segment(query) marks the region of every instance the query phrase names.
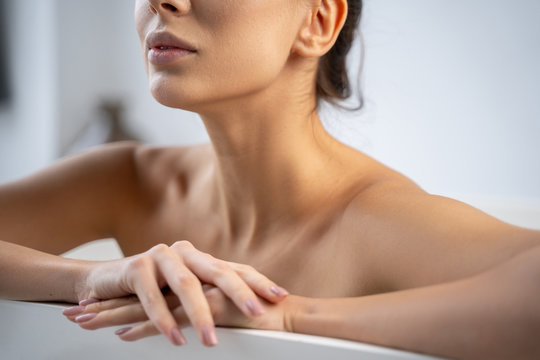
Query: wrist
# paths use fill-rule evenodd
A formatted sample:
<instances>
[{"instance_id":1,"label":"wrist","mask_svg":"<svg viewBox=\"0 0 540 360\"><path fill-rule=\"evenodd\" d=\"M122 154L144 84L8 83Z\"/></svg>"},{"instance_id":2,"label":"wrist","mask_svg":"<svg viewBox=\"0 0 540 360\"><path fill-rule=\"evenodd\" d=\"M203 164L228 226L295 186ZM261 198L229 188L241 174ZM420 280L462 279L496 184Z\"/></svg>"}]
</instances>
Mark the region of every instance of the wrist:
<instances>
[{"instance_id":1,"label":"wrist","mask_svg":"<svg viewBox=\"0 0 540 360\"><path fill-rule=\"evenodd\" d=\"M311 311L312 312L314 308L315 299L299 296L292 295L288 295L286 299L284 300L285 304L285 309L283 319L283 330L287 332L295 333L299 332L297 324L299 320Z\"/></svg>"},{"instance_id":2,"label":"wrist","mask_svg":"<svg viewBox=\"0 0 540 360\"><path fill-rule=\"evenodd\" d=\"M76 260L72 265L71 263L70 268L72 287L72 294L69 300L73 302L79 302L90 297L91 295L91 288L89 279L91 273L93 269L97 263L86 261Z\"/></svg>"}]
</instances>

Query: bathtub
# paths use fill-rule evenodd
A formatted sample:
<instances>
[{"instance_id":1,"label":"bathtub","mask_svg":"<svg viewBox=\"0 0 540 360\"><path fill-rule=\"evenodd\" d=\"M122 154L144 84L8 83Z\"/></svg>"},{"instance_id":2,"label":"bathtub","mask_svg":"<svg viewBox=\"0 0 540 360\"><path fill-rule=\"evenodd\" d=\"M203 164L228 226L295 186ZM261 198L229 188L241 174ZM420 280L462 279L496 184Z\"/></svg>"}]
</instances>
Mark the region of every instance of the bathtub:
<instances>
[{"instance_id":1,"label":"bathtub","mask_svg":"<svg viewBox=\"0 0 540 360\"><path fill-rule=\"evenodd\" d=\"M312 360L333 359L346 360L351 359L382 360L399 359L417 360L438 359L433 357L361 343L329 338L267 331L218 328L220 344L214 348L204 348L198 341L195 332L190 328L184 330L189 345L182 347L174 347L162 335L130 343L122 342L113 334L115 329L103 329L95 331L87 331L68 321L61 314L61 309L67 305L57 304L22 302L0 300L0 360L23 359L49 359L53 360L74 359L82 360L111 359L157 359L161 360L174 359L218 359L222 360L243 359L271 360L280 359L308 359ZM469 199L472 204L487 212L508 222L527 227L540 229L540 204L533 202L507 201L503 202L483 199ZM66 253L66 257L81 258L93 260L106 260L121 257L122 253L113 240L101 240L90 243Z\"/></svg>"},{"instance_id":2,"label":"bathtub","mask_svg":"<svg viewBox=\"0 0 540 360\"><path fill-rule=\"evenodd\" d=\"M351 359L388 360L392 359L411 360L424 360L437 358L360 343L328 338L268 331L218 328L219 345L214 348L205 348L198 342L195 332L190 328L183 330L189 344L182 347L172 346L164 336L157 336L130 343L122 342L113 333L115 329L102 329L94 331L85 331L65 319L60 312L65 305L21 302L0 300L0 359L6 360L23 359L57 360L72 359L82 360L111 359L157 359L161 360L174 359L217 359L224 360L255 359L259 360L294 359L308 359L312 360L333 359L347 360Z\"/></svg>"}]
</instances>

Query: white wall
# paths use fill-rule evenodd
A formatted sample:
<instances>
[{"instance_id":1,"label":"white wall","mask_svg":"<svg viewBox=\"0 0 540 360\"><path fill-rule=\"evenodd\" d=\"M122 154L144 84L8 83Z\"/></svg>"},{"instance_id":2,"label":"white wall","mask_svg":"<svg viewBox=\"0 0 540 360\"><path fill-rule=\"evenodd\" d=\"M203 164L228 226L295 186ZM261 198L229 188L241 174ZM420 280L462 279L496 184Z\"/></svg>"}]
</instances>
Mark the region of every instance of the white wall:
<instances>
[{"instance_id":1,"label":"white wall","mask_svg":"<svg viewBox=\"0 0 540 360\"><path fill-rule=\"evenodd\" d=\"M526 200L540 205L540 106L537 100L540 88L540 4L537 0L518 0L511 2L500 0L367 0L362 28L366 45L366 63L362 79L367 107L359 114L328 113L329 127L343 140L410 176L431 192L467 198L480 197ZM56 0L60 44L57 53L45 57L58 59L59 81L56 85L60 115L56 124L27 136L36 144L43 141L43 134L57 133L59 148L88 120L96 116L95 105L104 96L123 97L131 108L127 114L133 129L150 143L195 143L207 139L203 127L193 114L164 108L152 100L147 88L138 42L133 25L133 0L96 0L90 1ZM12 132L6 144L0 127L1 164L5 164L7 151L26 157L20 132ZM19 111L33 112L19 115L27 123L34 111L23 107ZM38 1L22 0L15 3L43 3ZM55 72L39 75L48 79ZM39 15L38 22L46 21Z\"/></svg>"},{"instance_id":2,"label":"white wall","mask_svg":"<svg viewBox=\"0 0 540 360\"><path fill-rule=\"evenodd\" d=\"M57 117L55 84L56 80L55 64L57 55L54 51L56 40L54 28L55 16L52 6L53 0L19 0L15 1L5 1L9 33L10 75L12 87L12 96L9 103L2 104L0 108L0 182L12 180L30 173L48 164L55 159Z\"/></svg>"},{"instance_id":3,"label":"white wall","mask_svg":"<svg viewBox=\"0 0 540 360\"><path fill-rule=\"evenodd\" d=\"M369 141L364 150L411 176L427 189L439 193L540 199L540 69L540 3L536 0L449 0L445 1L421 0L368 0L365 16L366 57L365 88L368 105L361 131Z\"/></svg>"}]
</instances>

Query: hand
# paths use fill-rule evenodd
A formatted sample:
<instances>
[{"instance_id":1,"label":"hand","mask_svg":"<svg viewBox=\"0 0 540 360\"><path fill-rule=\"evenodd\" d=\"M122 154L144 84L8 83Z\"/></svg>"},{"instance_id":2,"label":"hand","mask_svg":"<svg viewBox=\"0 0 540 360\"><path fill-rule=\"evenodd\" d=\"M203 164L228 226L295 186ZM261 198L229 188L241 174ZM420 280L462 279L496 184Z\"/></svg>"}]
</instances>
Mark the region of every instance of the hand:
<instances>
[{"instance_id":1,"label":"hand","mask_svg":"<svg viewBox=\"0 0 540 360\"><path fill-rule=\"evenodd\" d=\"M262 300L265 312L263 316L255 317L245 316L221 289L212 286L204 285L204 294L209 305L216 325L232 327L239 327L281 331L290 331L290 317L294 310L297 296L289 296L286 300L279 303L272 304L266 301ZM106 327L123 325L135 323L139 324L117 330L116 334L124 341L134 341L146 337L156 335L160 332L148 318L142 305L136 297L126 297L98 302L88 305L85 310L85 314L96 314L91 320L79 324L83 329L93 330ZM177 297L170 293L165 295L166 301L180 327L188 326L190 321L185 309L179 302Z\"/></svg>"},{"instance_id":2,"label":"hand","mask_svg":"<svg viewBox=\"0 0 540 360\"><path fill-rule=\"evenodd\" d=\"M80 306L64 310L64 314L82 325L97 315L87 312L83 314L85 306L99 299L111 299L133 294L137 296L145 313L155 327L168 338L173 344L182 345L185 341L160 289L168 286L183 308L187 318L197 331L203 344L210 346L217 344L213 318L208 302L203 291L201 282L218 287L246 317L256 317L264 314L264 308L259 300L258 296L272 303L280 302L288 293L249 266L219 260L194 248L192 244L186 241L180 241L169 247L165 245L158 245L144 253L131 257L111 262L94 264L88 273L84 288L80 290L82 300Z\"/></svg>"}]
</instances>

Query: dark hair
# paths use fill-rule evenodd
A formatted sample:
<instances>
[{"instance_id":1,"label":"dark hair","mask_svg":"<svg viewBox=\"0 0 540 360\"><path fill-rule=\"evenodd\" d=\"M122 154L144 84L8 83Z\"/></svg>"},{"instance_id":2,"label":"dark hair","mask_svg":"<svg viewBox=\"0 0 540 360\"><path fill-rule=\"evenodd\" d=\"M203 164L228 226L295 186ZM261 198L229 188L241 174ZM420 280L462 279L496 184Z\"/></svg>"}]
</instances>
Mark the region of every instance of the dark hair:
<instances>
[{"instance_id":1,"label":"dark hair","mask_svg":"<svg viewBox=\"0 0 540 360\"><path fill-rule=\"evenodd\" d=\"M348 53L353 43L355 35L359 25L361 17L363 5L363 0L348 0L348 16L341 32L331 50L320 59L317 77L316 89L317 101L324 100L334 105L351 110L360 110L363 106L363 99L359 88L359 102L357 106L353 108L346 107L338 102L342 100L345 100L351 96L352 92L348 74L346 61Z\"/></svg>"}]
</instances>

